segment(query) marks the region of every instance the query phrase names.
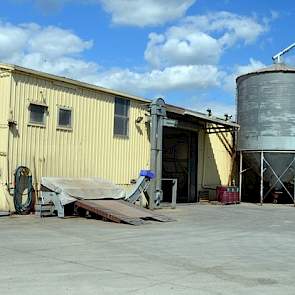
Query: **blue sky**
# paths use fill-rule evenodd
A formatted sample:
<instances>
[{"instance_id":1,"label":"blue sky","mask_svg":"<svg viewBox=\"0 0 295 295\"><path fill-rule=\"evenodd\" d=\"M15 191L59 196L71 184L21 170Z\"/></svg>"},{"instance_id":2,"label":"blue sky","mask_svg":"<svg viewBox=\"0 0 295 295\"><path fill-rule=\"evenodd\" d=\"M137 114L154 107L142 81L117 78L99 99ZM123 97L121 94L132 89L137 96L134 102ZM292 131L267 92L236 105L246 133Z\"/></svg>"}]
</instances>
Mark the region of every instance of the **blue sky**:
<instances>
[{"instance_id":1,"label":"blue sky","mask_svg":"<svg viewBox=\"0 0 295 295\"><path fill-rule=\"evenodd\" d=\"M272 63L271 56L295 41L294 29L295 23L295 1L252 0L97 0L7 0L0 3L0 61L19 65L72 78L150 98L161 96L168 102L200 111L205 111L208 106L217 114L234 113L235 91L235 77L240 74ZM295 64L295 50L286 56L286 63Z\"/></svg>"}]
</instances>

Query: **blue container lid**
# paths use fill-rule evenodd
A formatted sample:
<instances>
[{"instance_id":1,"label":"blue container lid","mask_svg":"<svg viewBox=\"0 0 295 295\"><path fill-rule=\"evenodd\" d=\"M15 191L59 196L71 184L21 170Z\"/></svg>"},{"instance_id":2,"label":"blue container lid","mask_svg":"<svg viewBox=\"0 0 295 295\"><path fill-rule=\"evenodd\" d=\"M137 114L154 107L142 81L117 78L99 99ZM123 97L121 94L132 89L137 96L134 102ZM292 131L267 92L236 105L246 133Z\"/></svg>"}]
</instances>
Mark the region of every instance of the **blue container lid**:
<instances>
[{"instance_id":1,"label":"blue container lid","mask_svg":"<svg viewBox=\"0 0 295 295\"><path fill-rule=\"evenodd\" d=\"M154 179L155 177L155 173L153 171L149 170L141 170L140 172L140 176L144 176L150 178L150 179Z\"/></svg>"}]
</instances>

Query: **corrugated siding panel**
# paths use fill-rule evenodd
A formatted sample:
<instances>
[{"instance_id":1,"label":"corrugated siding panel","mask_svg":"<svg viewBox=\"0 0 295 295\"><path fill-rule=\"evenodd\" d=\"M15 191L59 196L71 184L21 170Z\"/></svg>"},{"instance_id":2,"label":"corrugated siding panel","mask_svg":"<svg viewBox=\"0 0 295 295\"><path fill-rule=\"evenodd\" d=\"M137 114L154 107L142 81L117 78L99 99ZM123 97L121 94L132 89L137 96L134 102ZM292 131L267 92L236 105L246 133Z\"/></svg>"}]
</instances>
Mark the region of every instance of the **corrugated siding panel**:
<instances>
[{"instance_id":1,"label":"corrugated siding panel","mask_svg":"<svg viewBox=\"0 0 295 295\"><path fill-rule=\"evenodd\" d=\"M212 149L216 166L220 177L220 184L224 185L228 185L229 178L231 173L232 160L232 156L231 155L226 148L224 144L224 143L228 145L228 146L232 146L233 142L232 135L229 133L225 133L221 134L211 134L209 135L209 139ZM223 141L219 138L223 136Z\"/></svg>"},{"instance_id":2,"label":"corrugated siding panel","mask_svg":"<svg viewBox=\"0 0 295 295\"><path fill-rule=\"evenodd\" d=\"M0 180L4 181L5 179L6 170L7 162L6 156L7 150L8 130L9 108L10 94L11 74L8 72L0 71L0 101L1 105L0 110Z\"/></svg>"},{"instance_id":3,"label":"corrugated siding panel","mask_svg":"<svg viewBox=\"0 0 295 295\"><path fill-rule=\"evenodd\" d=\"M12 206L12 198L9 197L6 189L7 169L7 155L8 133L8 129L9 107L10 95L11 75L9 72L1 71L0 69L0 211L8 211Z\"/></svg>"},{"instance_id":4,"label":"corrugated siding panel","mask_svg":"<svg viewBox=\"0 0 295 295\"><path fill-rule=\"evenodd\" d=\"M112 180L118 184L129 184L131 178L137 178L140 169L148 168L149 164L150 146L147 131L143 122L136 127L135 120L139 115L145 117L145 109L139 102L131 101L130 114L129 139L113 137L114 109L114 96L96 91L77 87L63 83L48 80L32 76L15 73L14 77L15 83L12 89L12 103L18 125L18 136L11 136L12 143L10 156L12 172L20 165L28 166L39 181L40 176L68 176L72 177L91 176L96 176ZM28 125L29 115L28 108L30 101L46 102L48 106L48 112L45 128ZM73 127L71 131L57 129L58 106L72 108L72 121Z\"/></svg>"},{"instance_id":5,"label":"corrugated siding panel","mask_svg":"<svg viewBox=\"0 0 295 295\"><path fill-rule=\"evenodd\" d=\"M217 185L228 185L229 178L231 174L232 162L232 156L225 147L224 143L226 143L229 147L233 145L233 136L229 133L224 133L223 135L217 134L204 134L204 131L202 131L199 136L198 175L198 189L202 191L202 181L204 186L205 187L216 188ZM220 138L220 136L223 136L223 142ZM213 190L212 192L214 195L215 193Z\"/></svg>"}]
</instances>

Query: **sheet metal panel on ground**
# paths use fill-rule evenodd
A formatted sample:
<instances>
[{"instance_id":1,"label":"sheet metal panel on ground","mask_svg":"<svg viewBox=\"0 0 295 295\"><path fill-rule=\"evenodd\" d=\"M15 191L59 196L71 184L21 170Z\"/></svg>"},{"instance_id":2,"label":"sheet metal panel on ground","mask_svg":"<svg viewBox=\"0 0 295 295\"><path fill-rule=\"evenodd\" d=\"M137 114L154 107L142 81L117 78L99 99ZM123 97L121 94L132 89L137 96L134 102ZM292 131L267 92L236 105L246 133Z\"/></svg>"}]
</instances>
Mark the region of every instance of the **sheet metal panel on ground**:
<instances>
[{"instance_id":1,"label":"sheet metal panel on ground","mask_svg":"<svg viewBox=\"0 0 295 295\"><path fill-rule=\"evenodd\" d=\"M73 178L51 177L42 177L41 182L42 186L47 188L52 191L60 195L61 204L65 205L74 202L78 199L90 200L105 199L123 199L126 195L125 191L120 187L116 185L109 181L95 177L81 178Z\"/></svg>"},{"instance_id":2,"label":"sheet metal panel on ground","mask_svg":"<svg viewBox=\"0 0 295 295\"><path fill-rule=\"evenodd\" d=\"M126 193L121 187L115 185L109 181L93 177L87 178L65 178L43 177L41 181L44 190L49 190L54 193L62 205L63 206L67 204L74 203L76 208L81 208L99 216L106 220L108 220L119 223L126 223L134 225L140 225L145 223L145 220L153 220L163 222L173 221L171 218L157 214L149 210L141 208L124 200ZM46 197L46 192L43 193Z\"/></svg>"},{"instance_id":3,"label":"sheet metal panel on ground","mask_svg":"<svg viewBox=\"0 0 295 295\"><path fill-rule=\"evenodd\" d=\"M150 220L162 222L167 222L174 221L169 217L157 214L147 209L141 208L137 206L127 202L123 200L78 200L75 204L78 208L82 208L100 216L104 219L119 223L125 223L133 225L140 225L146 223L146 220Z\"/></svg>"}]
</instances>

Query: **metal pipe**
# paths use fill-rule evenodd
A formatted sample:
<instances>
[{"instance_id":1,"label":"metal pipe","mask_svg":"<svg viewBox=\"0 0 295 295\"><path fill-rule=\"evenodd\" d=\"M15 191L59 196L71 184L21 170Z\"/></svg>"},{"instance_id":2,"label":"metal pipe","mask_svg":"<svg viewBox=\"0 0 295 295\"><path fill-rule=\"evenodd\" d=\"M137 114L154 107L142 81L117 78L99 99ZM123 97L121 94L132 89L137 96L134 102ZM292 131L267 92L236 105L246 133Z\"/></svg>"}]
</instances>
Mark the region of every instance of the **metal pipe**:
<instances>
[{"instance_id":1,"label":"metal pipe","mask_svg":"<svg viewBox=\"0 0 295 295\"><path fill-rule=\"evenodd\" d=\"M281 56L283 55L295 47L295 43L292 44L277 54L272 57L273 61L276 63L281 63Z\"/></svg>"}]
</instances>

